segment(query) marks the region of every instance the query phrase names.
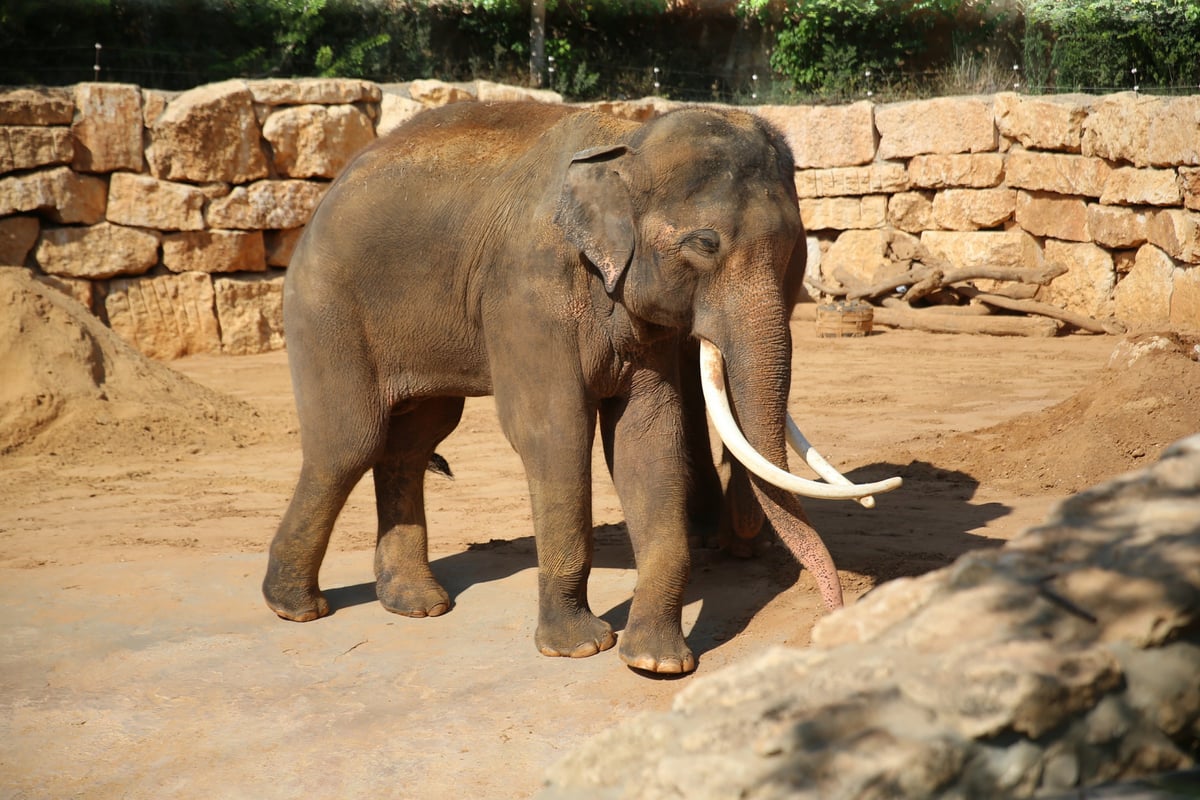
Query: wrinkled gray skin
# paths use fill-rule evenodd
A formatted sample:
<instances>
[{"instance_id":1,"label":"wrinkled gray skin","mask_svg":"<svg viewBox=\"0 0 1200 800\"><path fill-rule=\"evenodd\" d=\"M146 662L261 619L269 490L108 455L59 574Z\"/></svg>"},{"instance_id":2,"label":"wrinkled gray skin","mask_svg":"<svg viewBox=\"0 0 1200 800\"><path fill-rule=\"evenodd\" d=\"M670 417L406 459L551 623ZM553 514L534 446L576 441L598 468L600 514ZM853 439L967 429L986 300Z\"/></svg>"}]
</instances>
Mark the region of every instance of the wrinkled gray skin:
<instances>
[{"instance_id":1,"label":"wrinkled gray skin","mask_svg":"<svg viewBox=\"0 0 1200 800\"><path fill-rule=\"evenodd\" d=\"M781 137L756 117L736 111L688 108L643 124L552 105L466 103L424 113L363 152L331 187L297 246L285 283L284 316L302 440L303 464L295 494L271 545L263 592L270 607L283 618L305 622L329 613L317 579L334 521L352 488L367 470L374 470L379 526L375 565L378 598L392 612L418 617L444 614L451 601L428 567L423 477L433 448L458 424L465 396L494 395L503 430L522 460L529 483L539 563L539 613L535 644L545 655L581 657L612 647L617 637L587 606L587 581L592 559L590 452L597 422L634 547L639 576L619 654L632 667L666 673L691 671L696 664L681 631L681 600L688 576L687 513L690 460L680 385L686 337L705 337L724 352L734 409L749 440L773 463L786 467L784 418L792 357L788 318L801 282L805 255L790 152ZM828 592L837 591L835 570L794 496L754 480L740 498L766 517Z\"/></svg>"}]
</instances>

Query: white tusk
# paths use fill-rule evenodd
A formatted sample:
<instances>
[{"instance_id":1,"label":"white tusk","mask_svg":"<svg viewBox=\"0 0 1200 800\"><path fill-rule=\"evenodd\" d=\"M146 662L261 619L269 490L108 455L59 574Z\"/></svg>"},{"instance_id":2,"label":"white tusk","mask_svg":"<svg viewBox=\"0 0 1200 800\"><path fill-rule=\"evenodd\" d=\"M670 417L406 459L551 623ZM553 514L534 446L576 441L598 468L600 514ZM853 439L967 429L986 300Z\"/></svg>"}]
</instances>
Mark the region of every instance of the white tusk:
<instances>
[{"instance_id":1,"label":"white tusk","mask_svg":"<svg viewBox=\"0 0 1200 800\"><path fill-rule=\"evenodd\" d=\"M812 469L829 483L840 485L853 485L853 483L828 462L810 443L789 414L786 418L788 443L797 454L801 455ZM875 508L875 498L869 495L857 499L864 508Z\"/></svg>"},{"instance_id":2,"label":"white tusk","mask_svg":"<svg viewBox=\"0 0 1200 800\"><path fill-rule=\"evenodd\" d=\"M734 421L725 385L723 358L718 348L706 339L700 339L700 356L701 384L708 412L722 440L732 453L748 470L776 486L804 496L822 499L858 499L893 490L901 485L903 479L896 477L869 484L854 484L842 476L843 483L824 483L799 477L773 465L750 445Z\"/></svg>"}]
</instances>

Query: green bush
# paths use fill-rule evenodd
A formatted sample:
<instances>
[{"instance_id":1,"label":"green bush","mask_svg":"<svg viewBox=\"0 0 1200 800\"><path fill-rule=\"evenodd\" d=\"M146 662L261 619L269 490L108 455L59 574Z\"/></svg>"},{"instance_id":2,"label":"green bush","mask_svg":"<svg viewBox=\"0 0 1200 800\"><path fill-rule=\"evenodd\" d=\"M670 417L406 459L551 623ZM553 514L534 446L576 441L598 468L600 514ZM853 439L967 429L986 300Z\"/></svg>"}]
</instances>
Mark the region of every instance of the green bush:
<instances>
[{"instance_id":1,"label":"green bush","mask_svg":"<svg viewBox=\"0 0 1200 800\"><path fill-rule=\"evenodd\" d=\"M993 34L1000 17L979 14L980 8L986 9L988 2L974 3L978 25L956 25L965 6L964 0L786 0L782 3L769 0L740 0L738 10L776 27L778 32L770 61L773 70L790 82L796 92L826 97L860 95L871 85L895 84L902 75L912 77L916 72L948 66L957 53L972 51Z\"/></svg>"},{"instance_id":2,"label":"green bush","mask_svg":"<svg viewBox=\"0 0 1200 800\"><path fill-rule=\"evenodd\" d=\"M1200 81L1200 0L737 0L736 9L656 0L545 0L545 49L555 65L545 84L573 100L632 97L656 93L680 100L730 102L840 101L872 94L883 99L940 94L995 91L1013 85L1012 63L1020 61L1022 91L1131 88L1134 70L1142 91L1196 91ZM451 81L483 79L522 84L530 81L530 0L45 0L0 0L0 84L69 84L98 78L164 89L183 89L231 77L258 78L314 75L361 77L384 83L431 77Z\"/></svg>"},{"instance_id":3,"label":"green bush","mask_svg":"<svg viewBox=\"0 0 1200 800\"><path fill-rule=\"evenodd\" d=\"M1106 90L1139 86L1171 90L1196 89L1200 83L1200 4L1195 0L1029 0L1026 9L1025 59L1028 72L1038 84L1059 89Z\"/></svg>"}]
</instances>

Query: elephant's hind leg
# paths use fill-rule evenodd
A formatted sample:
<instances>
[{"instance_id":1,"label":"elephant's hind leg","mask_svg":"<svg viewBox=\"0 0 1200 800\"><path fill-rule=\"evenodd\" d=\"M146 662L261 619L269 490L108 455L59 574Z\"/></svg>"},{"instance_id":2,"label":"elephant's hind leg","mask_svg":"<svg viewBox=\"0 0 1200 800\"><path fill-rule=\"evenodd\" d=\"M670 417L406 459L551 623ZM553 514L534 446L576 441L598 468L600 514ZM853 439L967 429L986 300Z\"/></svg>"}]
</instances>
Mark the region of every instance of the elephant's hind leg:
<instances>
[{"instance_id":1,"label":"elephant's hind leg","mask_svg":"<svg viewBox=\"0 0 1200 800\"><path fill-rule=\"evenodd\" d=\"M424 401L391 419L386 448L374 469L379 529L375 558L377 597L388 611L411 617L439 616L449 610L451 603L449 596L433 575L428 560L427 533L424 503L424 482L428 464L436 446L458 425L464 405L463 398L439 398Z\"/></svg>"},{"instance_id":2,"label":"elephant's hind leg","mask_svg":"<svg viewBox=\"0 0 1200 800\"><path fill-rule=\"evenodd\" d=\"M262 589L267 605L281 618L297 621L310 621L330 613L328 602L319 589L318 576L334 524L351 491L380 455L386 431L386 415L375 394L369 391L368 377L344 371L337 388L311 380L297 396L304 459L296 489L271 544L267 570ZM298 369L318 376L324 372L305 360ZM294 361L305 356L295 344Z\"/></svg>"},{"instance_id":3,"label":"elephant's hind leg","mask_svg":"<svg viewBox=\"0 0 1200 800\"><path fill-rule=\"evenodd\" d=\"M330 610L327 600L319 590L318 575L336 518L354 486L365 472L366 466L331 471L306 458L292 499L271 545L268 566L262 589L267 605L281 618L301 622L310 621L328 614Z\"/></svg>"}]
</instances>

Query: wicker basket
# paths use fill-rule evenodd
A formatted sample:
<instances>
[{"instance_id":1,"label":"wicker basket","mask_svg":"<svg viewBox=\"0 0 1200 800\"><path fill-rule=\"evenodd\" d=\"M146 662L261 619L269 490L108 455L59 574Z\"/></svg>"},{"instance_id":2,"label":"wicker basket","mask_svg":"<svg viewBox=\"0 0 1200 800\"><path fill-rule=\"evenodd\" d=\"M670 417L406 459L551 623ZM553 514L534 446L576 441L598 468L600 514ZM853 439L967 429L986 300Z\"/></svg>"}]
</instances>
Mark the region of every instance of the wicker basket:
<instances>
[{"instance_id":1,"label":"wicker basket","mask_svg":"<svg viewBox=\"0 0 1200 800\"><path fill-rule=\"evenodd\" d=\"M871 333L873 321L873 305L859 301L839 301L818 306L816 310L816 331L818 336L826 338L847 337L862 337Z\"/></svg>"}]
</instances>

